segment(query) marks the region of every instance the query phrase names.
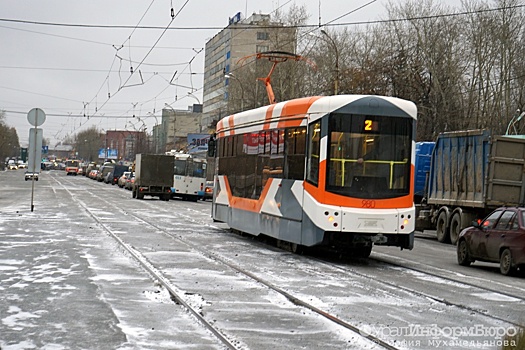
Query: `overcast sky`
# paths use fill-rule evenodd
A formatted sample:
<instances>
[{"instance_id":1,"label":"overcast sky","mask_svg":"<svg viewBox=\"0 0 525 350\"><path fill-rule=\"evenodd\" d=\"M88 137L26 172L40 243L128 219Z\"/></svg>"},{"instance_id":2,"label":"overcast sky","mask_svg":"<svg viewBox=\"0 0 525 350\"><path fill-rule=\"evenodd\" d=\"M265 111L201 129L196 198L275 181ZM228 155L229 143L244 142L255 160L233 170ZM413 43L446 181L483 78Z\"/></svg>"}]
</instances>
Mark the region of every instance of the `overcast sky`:
<instances>
[{"instance_id":1,"label":"overcast sky","mask_svg":"<svg viewBox=\"0 0 525 350\"><path fill-rule=\"evenodd\" d=\"M50 140L52 145L93 125L105 130L141 129L146 125L148 133L160 118L162 108L166 102L176 109L186 109L194 103L202 102L204 47L206 42L228 24L228 19L238 13L270 13L278 8L286 12L294 1L246 0L96 0L82 1L60 0L2 0L0 6L0 110L5 110L8 125L16 127L22 146L26 145L30 126L26 116L30 109L37 107L43 109L48 117L43 125L44 137ZM385 0L295 0L296 5L306 5L310 17L309 24L319 24L319 7L322 23L327 23L345 14L350 13L332 23L345 23L378 19L385 16ZM135 26L153 26L161 29L134 29ZM133 115L140 116L145 123L139 122ZM172 22L171 13L173 5L175 17ZM129 74L132 67L135 74Z\"/></svg>"}]
</instances>

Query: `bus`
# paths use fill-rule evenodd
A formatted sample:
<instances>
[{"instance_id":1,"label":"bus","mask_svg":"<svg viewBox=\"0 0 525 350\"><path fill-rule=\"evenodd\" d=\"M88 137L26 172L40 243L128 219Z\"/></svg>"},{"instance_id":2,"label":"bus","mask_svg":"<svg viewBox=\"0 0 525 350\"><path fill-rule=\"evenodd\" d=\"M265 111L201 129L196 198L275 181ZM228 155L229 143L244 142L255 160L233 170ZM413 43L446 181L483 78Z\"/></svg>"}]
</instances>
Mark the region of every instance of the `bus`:
<instances>
[{"instance_id":1,"label":"bus","mask_svg":"<svg viewBox=\"0 0 525 350\"><path fill-rule=\"evenodd\" d=\"M413 102L397 98L371 95L339 95L308 97L282 102L228 116L218 122L215 135L210 144L208 156L215 157L215 184L212 205L212 219L226 223L233 229L256 236L265 234L290 247L293 252L302 252L306 247L325 246L355 257L369 257L373 245L395 246L405 249L413 249L415 224L414 189L414 158L417 109Z\"/></svg>"},{"instance_id":2,"label":"bus","mask_svg":"<svg viewBox=\"0 0 525 350\"><path fill-rule=\"evenodd\" d=\"M65 170L67 175L75 175L75 177L78 173L79 166L80 162L79 160L73 160L66 160L65 166Z\"/></svg>"},{"instance_id":3,"label":"bus","mask_svg":"<svg viewBox=\"0 0 525 350\"><path fill-rule=\"evenodd\" d=\"M174 176L174 180L172 190L172 197L178 197L185 200L196 201L204 198L206 181L206 168L207 164L206 159L195 157L190 154L175 152L166 152L167 155L172 155L175 157Z\"/></svg>"}]
</instances>

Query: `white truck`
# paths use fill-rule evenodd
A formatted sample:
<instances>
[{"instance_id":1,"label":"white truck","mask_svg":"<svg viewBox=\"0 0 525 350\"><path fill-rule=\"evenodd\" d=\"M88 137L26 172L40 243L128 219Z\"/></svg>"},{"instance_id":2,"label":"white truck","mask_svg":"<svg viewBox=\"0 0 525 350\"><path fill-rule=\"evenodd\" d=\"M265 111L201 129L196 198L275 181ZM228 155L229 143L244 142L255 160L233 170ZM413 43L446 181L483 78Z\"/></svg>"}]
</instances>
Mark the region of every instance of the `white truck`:
<instances>
[{"instance_id":1,"label":"white truck","mask_svg":"<svg viewBox=\"0 0 525 350\"><path fill-rule=\"evenodd\" d=\"M135 180L132 191L132 198L143 199L145 195L158 197L162 200L167 201L171 198L172 187L173 183L174 165L174 156L151 154L137 154L134 167L135 176Z\"/></svg>"}]
</instances>

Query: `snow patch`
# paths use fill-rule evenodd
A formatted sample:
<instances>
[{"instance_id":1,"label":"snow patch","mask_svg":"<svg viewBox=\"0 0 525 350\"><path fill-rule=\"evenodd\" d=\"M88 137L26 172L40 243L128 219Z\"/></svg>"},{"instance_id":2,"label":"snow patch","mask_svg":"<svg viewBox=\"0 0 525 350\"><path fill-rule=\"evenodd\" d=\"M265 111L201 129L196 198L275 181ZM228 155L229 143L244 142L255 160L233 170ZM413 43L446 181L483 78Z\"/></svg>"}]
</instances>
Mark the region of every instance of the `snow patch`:
<instances>
[{"instance_id":1,"label":"snow patch","mask_svg":"<svg viewBox=\"0 0 525 350\"><path fill-rule=\"evenodd\" d=\"M490 292L486 293L472 293L472 295L478 298L486 300L494 301L515 302L520 302L520 299L493 292Z\"/></svg>"}]
</instances>

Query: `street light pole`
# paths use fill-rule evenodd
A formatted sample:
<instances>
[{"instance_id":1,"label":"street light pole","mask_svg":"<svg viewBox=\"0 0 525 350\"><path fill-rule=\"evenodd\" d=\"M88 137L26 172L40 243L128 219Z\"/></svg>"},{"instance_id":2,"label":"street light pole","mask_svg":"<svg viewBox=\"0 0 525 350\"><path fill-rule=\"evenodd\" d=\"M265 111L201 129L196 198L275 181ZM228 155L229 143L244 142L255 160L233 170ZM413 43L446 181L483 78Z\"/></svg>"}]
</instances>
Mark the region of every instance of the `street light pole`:
<instances>
[{"instance_id":1,"label":"street light pole","mask_svg":"<svg viewBox=\"0 0 525 350\"><path fill-rule=\"evenodd\" d=\"M335 52L335 69L334 90L334 95L338 95L339 75L339 54L338 50L337 45L333 39L324 29L321 29L321 33L327 37L332 45L333 45Z\"/></svg>"},{"instance_id":2,"label":"street light pole","mask_svg":"<svg viewBox=\"0 0 525 350\"><path fill-rule=\"evenodd\" d=\"M224 77L230 79L228 78L232 78L238 81L240 85L241 89L241 111L244 111L244 88L242 83L240 79L232 74L233 73L228 73L230 74L225 74Z\"/></svg>"},{"instance_id":3,"label":"street light pole","mask_svg":"<svg viewBox=\"0 0 525 350\"><path fill-rule=\"evenodd\" d=\"M155 154L159 153L158 152L158 120L154 113L148 112L149 117L150 116L153 116L155 119L155 125L152 130L152 133L154 141Z\"/></svg>"},{"instance_id":4,"label":"street light pole","mask_svg":"<svg viewBox=\"0 0 525 350\"><path fill-rule=\"evenodd\" d=\"M188 96L194 97L193 98L197 101L199 105L201 104L199 99L197 99L199 98L195 96L192 92L188 92Z\"/></svg>"},{"instance_id":5,"label":"street light pole","mask_svg":"<svg viewBox=\"0 0 525 350\"><path fill-rule=\"evenodd\" d=\"M176 133L177 135L177 126L178 126L176 122L177 118L177 112L172 106L167 103L164 104L164 109L171 111L173 113L166 113L166 120L164 123L164 117L162 123L162 138L164 149L164 151L169 151L168 144L174 144L172 149L176 148L177 144L176 140L177 140ZM168 131L169 125L173 122L173 141L168 142L168 136L170 136ZM164 112L163 115L164 116Z\"/></svg>"}]
</instances>

